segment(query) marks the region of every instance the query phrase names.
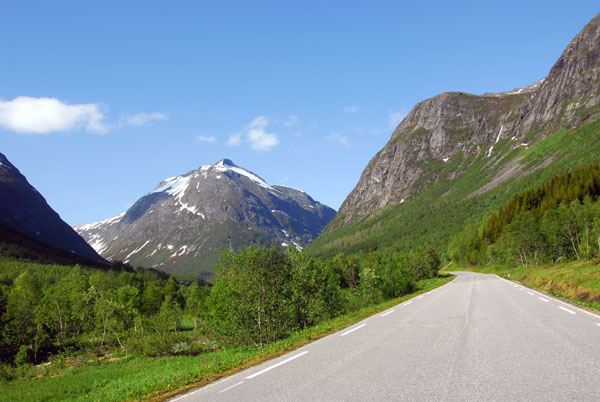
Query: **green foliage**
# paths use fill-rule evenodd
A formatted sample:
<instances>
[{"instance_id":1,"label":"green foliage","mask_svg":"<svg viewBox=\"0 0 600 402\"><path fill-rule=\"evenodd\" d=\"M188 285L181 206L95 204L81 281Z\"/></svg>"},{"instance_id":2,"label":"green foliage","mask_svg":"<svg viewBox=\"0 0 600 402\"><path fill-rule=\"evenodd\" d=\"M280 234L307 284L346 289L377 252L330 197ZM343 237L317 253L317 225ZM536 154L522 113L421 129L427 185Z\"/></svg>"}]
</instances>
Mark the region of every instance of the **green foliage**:
<instances>
[{"instance_id":1,"label":"green foliage","mask_svg":"<svg viewBox=\"0 0 600 402\"><path fill-rule=\"evenodd\" d=\"M177 341L181 341L179 322L186 302L190 304L189 311L194 310L197 318L201 314L199 305L195 298L204 300L208 291L193 283L191 290L173 280L165 280L151 270L138 273L109 271L72 266L45 265L0 257L0 322L2 329L0 340L0 362L20 365L28 363L38 364L46 360L51 355L64 352L114 346L138 350L150 355L173 353L172 346ZM176 353L182 353L181 347Z\"/></svg>"},{"instance_id":2,"label":"green foliage","mask_svg":"<svg viewBox=\"0 0 600 402\"><path fill-rule=\"evenodd\" d=\"M199 386L268 359L274 358L333 332L337 331L417 295L444 284L451 280L451 275L420 281L415 284L416 293L379 304L365 307L351 313L321 322L315 326L295 332L289 337L261 348L242 347L203 351L200 356L189 341L181 341L190 346L191 350L173 353L180 348L187 349L184 344L175 343L168 356L151 357L128 354L118 350L108 355L85 354L69 358L52 358L48 365L13 368L0 364L0 399L5 400L53 401L80 399L98 401L152 400L166 392L179 389L191 384Z\"/></svg>"},{"instance_id":3,"label":"green foliage","mask_svg":"<svg viewBox=\"0 0 600 402\"><path fill-rule=\"evenodd\" d=\"M528 188L533 188L549 180L555 175L586 163L600 162L600 121L592 121L572 131L563 129L534 143L527 150L523 147L512 148L499 142L490 158L486 158L484 151L468 156L457 154L441 167L434 165L421 167L430 175L434 174L438 177L438 181L413 194L402 204L390 206L380 211L376 215L342 226L343 216L336 217L330 226L308 247L308 251L316 258L330 259L340 253L350 255L365 251L381 249L404 252L421 247L425 244L432 244L438 253L456 248L455 237L467 227L477 226L501 205L506 204L512 195ZM480 190L504 169L516 169L522 172L515 177L485 191ZM450 258L449 254L443 257Z\"/></svg>"},{"instance_id":4,"label":"green foliage","mask_svg":"<svg viewBox=\"0 0 600 402\"><path fill-rule=\"evenodd\" d=\"M600 222L600 167L597 163L577 167L570 171L556 175L538 187L514 194L506 204L490 214L486 222L478 229L476 225L457 236L450 244L449 253L455 261L471 264L505 263L509 264L534 265L561 260L591 258L600 255L600 247L598 222Z\"/></svg>"}]
</instances>

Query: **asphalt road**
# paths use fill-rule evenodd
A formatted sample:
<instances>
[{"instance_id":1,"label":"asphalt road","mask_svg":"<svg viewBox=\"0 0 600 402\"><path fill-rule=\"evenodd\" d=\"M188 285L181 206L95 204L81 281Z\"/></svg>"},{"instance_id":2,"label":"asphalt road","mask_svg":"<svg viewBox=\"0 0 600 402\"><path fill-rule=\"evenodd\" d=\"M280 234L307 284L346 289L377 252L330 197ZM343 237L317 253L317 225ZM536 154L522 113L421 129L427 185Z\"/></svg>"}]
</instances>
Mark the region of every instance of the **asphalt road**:
<instances>
[{"instance_id":1,"label":"asphalt road","mask_svg":"<svg viewBox=\"0 0 600 402\"><path fill-rule=\"evenodd\" d=\"M457 271L458 277L449 284L385 311L295 351L174 399L179 402L200 401L600 401L600 317L495 276Z\"/></svg>"}]
</instances>

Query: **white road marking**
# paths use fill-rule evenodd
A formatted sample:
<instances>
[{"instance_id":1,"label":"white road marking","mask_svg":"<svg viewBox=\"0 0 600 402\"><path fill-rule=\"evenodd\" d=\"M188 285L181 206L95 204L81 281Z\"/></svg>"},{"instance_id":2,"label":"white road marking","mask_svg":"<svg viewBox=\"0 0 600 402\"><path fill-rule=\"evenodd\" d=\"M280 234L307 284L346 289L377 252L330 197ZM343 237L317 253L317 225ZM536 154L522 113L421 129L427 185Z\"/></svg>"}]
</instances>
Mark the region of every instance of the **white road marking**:
<instances>
[{"instance_id":1,"label":"white road marking","mask_svg":"<svg viewBox=\"0 0 600 402\"><path fill-rule=\"evenodd\" d=\"M403 306L404 306L408 305L412 303L412 301L408 301L404 303Z\"/></svg>"},{"instance_id":2,"label":"white road marking","mask_svg":"<svg viewBox=\"0 0 600 402\"><path fill-rule=\"evenodd\" d=\"M539 297L537 298L545 302L549 302L550 301L546 299L541 297Z\"/></svg>"},{"instance_id":3,"label":"white road marking","mask_svg":"<svg viewBox=\"0 0 600 402\"><path fill-rule=\"evenodd\" d=\"M416 297L416 299L420 299L423 298L423 295L419 295L421 296Z\"/></svg>"},{"instance_id":4,"label":"white road marking","mask_svg":"<svg viewBox=\"0 0 600 402\"><path fill-rule=\"evenodd\" d=\"M600 323L595 324L598 326L600 326Z\"/></svg>"},{"instance_id":5,"label":"white road marking","mask_svg":"<svg viewBox=\"0 0 600 402\"><path fill-rule=\"evenodd\" d=\"M562 306L558 306L558 308L571 314L575 314L577 313L573 311L566 308Z\"/></svg>"},{"instance_id":6,"label":"white road marking","mask_svg":"<svg viewBox=\"0 0 600 402\"><path fill-rule=\"evenodd\" d=\"M519 286L519 290L523 291L526 289L524 289L520 287Z\"/></svg>"},{"instance_id":7,"label":"white road marking","mask_svg":"<svg viewBox=\"0 0 600 402\"><path fill-rule=\"evenodd\" d=\"M222 393L231 389L237 386L242 384L245 381L242 381L238 383L233 385L218 392L218 394Z\"/></svg>"},{"instance_id":8,"label":"white road marking","mask_svg":"<svg viewBox=\"0 0 600 402\"><path fill-rule=\"evenodd\" d=\"M529 291L527 291L528 294L533 295L535 294Z\"/></svg>"},{"instance_id":9,"label":"white road marking","mask_svg":"<svg viewBox=\"0 0 600 402\"><path fill-rule=\"evenodd\" d=\"M363 324L350 330L342 334L341 335L341 336L345 336L367 325L365 324Z\"/></svg>"},{"instance_id":10,"label":"white road marking","mask_svg":"<svg viewBox=\"0 0 600 402\"><path fill-rule=\"evenodd\" d=\"M381 315L381 317L384 317L388 315L389 314L393 313L395 310L391 310Z\"/></svg>"},{"instance_id":11,"label":"white road marking","mask_svg":"<svg viewBox=\"0 0 600 402\"><path fill-rule=\"evenodd\" d=\"M207 389L218 385L237 376L238 374L231 375L233 376L223 378L217 381L213 382L191 392L182 395L175 399L169 401L171 402L175 402L181 399L187 398L195 394L205 390Z\"/></svg>"},{"instance_id":12,"label":"white road marking","mask_svg":"<svg viewBox=\"0 0 600 402\"><path fill-rule=\"evenodd\" d=\"M283 361L266 368L258 372L246 377L246 379L252 379L273 369L289 362L308 353L308 351L304 351ZM367 324L362 324L365 325Z\"/></svg>"},{"instance_id":13,"label":"white road marking","mask_svg":"<svg viewBox=\"0 0 600 402\"><path fill-rule=\"evenodd\" d=\"M579 310L593 317L598 318L599 318L597 314L592 313L586 310L580 309L579 307Z\"/></svg>"}]
</instances>

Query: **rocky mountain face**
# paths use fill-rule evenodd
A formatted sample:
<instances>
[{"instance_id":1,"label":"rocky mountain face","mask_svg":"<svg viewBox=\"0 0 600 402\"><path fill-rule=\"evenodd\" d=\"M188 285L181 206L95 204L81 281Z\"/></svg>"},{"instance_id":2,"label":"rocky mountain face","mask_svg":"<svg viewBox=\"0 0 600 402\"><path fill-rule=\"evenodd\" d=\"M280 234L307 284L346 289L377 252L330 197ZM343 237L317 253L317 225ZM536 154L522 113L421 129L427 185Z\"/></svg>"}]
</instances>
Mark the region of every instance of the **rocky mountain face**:
<instances>
[{"instance_id":1,"label":"rocky mountain face","mask_svg":"<svg viewBox=\"0 0 600 402\"><path fill-rule=\"evenodd\" d=\"M510 151L520 147L527 148L537 141L551 135L561 128L573 128L600 117L600 15L598 15L573 39L545 78L530 86L502 93L488 93L478 96L459 92L445 93L417 104L395 130L385 147L374 156L363 172L359 182L343 203L338 214L326 230L332 230L376 213L387 206L408 202L414 194L422 191L439 180L454 180L470 168L469 164L461 163L459 168L446 172L446 167L457 161L489 159L488 168L502 167L491 180L471 195L480 194L507 180L532 172L519 164L519 156L512 158ZM541 168L552 162L552 154L534 168Z\"/></svg>"},{"instance_id":2,"label":"rocky mountain face","mask_svg":"<svg viewBox=\"0 0 600 402\"><path fill-rule=\"evenodd\" d=\"M0 225L9 229L1 233L13 233L12 230L33 239L35 243L41 242L65 251L97 261L104 261L84 239L79 235L66 223L60 217L48 204L41 194L33 187L14 165L12 165L4 155L0 153Z\"/></svg>"},{"instance_id":3,"label":"rocky mountain face","mask_svg":"<svg viewBox=\"0 0 600 402\"><path fill-rule=\"evenodd\" d=\"M315 239L335 215L334 210L314 200L307 194L299 190L283 186L271 186L254 173L235 165L232 161L225 159L214 164L203 166L184 175L166 179L153 191L145 195L124 213L108 220L74 227L103 257L112 260L119 260L138 266L152 267L172 272L210 277L222 249L234 250L255 242L268 245L274 242L282 247L296 247L300 249Z\"/></svg>"}]
</instances>

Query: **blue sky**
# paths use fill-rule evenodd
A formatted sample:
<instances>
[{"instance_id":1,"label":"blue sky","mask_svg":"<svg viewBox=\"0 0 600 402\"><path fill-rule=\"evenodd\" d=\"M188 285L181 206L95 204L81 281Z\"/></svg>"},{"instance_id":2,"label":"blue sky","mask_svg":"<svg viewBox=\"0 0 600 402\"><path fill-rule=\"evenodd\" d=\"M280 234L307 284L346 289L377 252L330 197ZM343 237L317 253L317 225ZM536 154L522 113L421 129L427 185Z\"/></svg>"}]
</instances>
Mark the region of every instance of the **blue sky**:
<instances>
[{"instance_id":1,"label":"blue sky","mask_svg":"<svg viewBox=\"0 0 600 402\"><path fill-rule=\"evenodd\" d=\"M271 184L284 184L304 190L316 199L337 209L356 184L366 164L387 142L396 124L416 103L445 91L462 91L476 94L508 90L527 85L544 77L570 40L600 11L597 1L484 1L422 2L416 6L397 1L238 1L0 1L0 150L13 162L68 224L83 224L119 214L163 179L227 158L259 175Z\"/></svg>"}]
</instances>

